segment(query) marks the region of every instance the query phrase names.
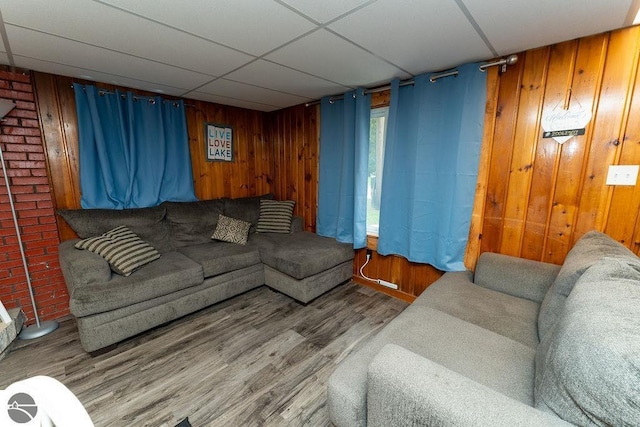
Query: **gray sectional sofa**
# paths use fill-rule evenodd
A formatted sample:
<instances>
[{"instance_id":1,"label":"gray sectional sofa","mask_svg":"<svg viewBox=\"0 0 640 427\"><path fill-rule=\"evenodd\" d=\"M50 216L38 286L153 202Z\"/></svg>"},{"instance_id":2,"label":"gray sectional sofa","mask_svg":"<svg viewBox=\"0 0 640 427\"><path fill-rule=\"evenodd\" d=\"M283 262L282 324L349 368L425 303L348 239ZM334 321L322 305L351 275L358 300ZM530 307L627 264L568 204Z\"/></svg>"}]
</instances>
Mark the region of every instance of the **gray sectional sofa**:
<instances>
[{"instance_id":1,"label":"gray sectional sofa","mask_svg":"<svg viewBox=\"0 0 640 427\"><path fill-rule=\"evenodd\" d=\"M88 352L93 352L139 333L210 305L265 284L301 302L306 303L352 277L352 261L354 254L352 247L302 230L301 219L294 217L290 234L255 233L260 211L260 198L272 199L271 195L236 199L218 199L193 202L166 202L157 207L116 211L110 210L63 210L58 212L82 239L99 235L123 224L159 251L162 257L126 277L113 273L104 257L91 252L73 247L78 240L65 241L59 246L61 268L69 291L71 314L76 318L82 346ZM220 214L252 223L247 245L215 241L211 238Z\"/></svg>"},{"instance_id":2,"label":"gray sectional sofa","mask_svg":"<svg viewBox=\"0 0 640 427\"><path fill-rule=\"evenodd\" d=\"M336 426L487 426L640 425L640 259L622 245L602 233L590 232L583 236L571 250L562 267L489 253L481 254L474 276L471 272L446 273L361 349L344 360L331 376L328 385L328 405L331 419Z\"/></svg>"}]
</instances>

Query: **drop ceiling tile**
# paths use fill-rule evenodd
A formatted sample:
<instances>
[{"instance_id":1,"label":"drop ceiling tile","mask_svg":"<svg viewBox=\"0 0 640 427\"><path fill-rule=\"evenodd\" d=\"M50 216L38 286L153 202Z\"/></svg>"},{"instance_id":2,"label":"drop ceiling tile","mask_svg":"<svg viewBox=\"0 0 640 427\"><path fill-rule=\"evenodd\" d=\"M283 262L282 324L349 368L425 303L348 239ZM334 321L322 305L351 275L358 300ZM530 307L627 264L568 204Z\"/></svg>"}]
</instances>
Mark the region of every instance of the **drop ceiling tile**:
<instances>
[{"instance_id":1,"label":"drop ceiling tile","mask_svg":"<svg viewBox=\"0 0 640 427\"><path fill-rule=\"evenodd\" d=\"M266 112L278 110L281 107L243 100L198 92L191 92L183 96L185 97L198 100L243 108Z\"/></svg>"},{"instance_id":2,"label":"drop ceiling tile","mask_svg":"<svg viewBox=\"0 0 640 427\"><path fill-rule=\"evenodd\" d=\"M494 0L465 0L465 5L498 53L504 55L607 31L616 28L623 27L626 16L632 4L632 0L587 1L581 0L539 0L535 1L525 0L510 1Z\"/></svg>"},{"instance_id":3,"label":"drop ceiling tile","mask_svg":"<svg viewBox=\"0 0 640 427\"><path fill-rule=\"evenodd\" d=\"M268 60L330 80L337 82L345 86L369 86L388 81L396 77L404 79L412 76L345 40L325 30L319 30L266 56Z\"/></svg>"},{"instance_id":4,"label":"drop ceiling tile","mask_svg":"<svg viewBox=\"0 0 640 427\"><path fill-rule=\"evenodd\" d=\"M298 0L282 0L287 4L314 20L321 23L326 23L370 1L371 0L324 0L320 1Z\"/></svg>"},{"instance_id":5,"label":"drop ceiling tile","mask_svg":"<svg viewBox=\"0 0 640 427\"><path fill-rule=\"evenodd\" d=\"M10 25L6 25L8 36L13 54L25 57L98 71L142 81L146 81L163 85L188 89L192 89L210 81L213 77L202 74L104 49Z\"/></svg>"},{"instance_id":6,"label":"drop ceiling tile","mask_svg":"<svg viewBox=\"0 0 640 427\"><path fill-rule=\"evenodd\" d=\"M350 89L338 84L316 77L276 64L263 60L258 60L226 76L227 79L284 92L302 97L314 99L327 95L342 93Z\"/></svg>"},{"instance_id":7,"label":"drop ceiling tile","mask_svg":"<svg viewBox=\"0 0 640 427\"><path fill-rule=\"evenodd\" d=\"M202 37L254 55L261 55L313 29L316 25L275 1L257 0L190 0L187 7L184 2L178 1L138 0L134 2L129 0L104 0L103 3L108 3Z\"/></svg>"},{"instance_id":8,"label":"drop ceiling tile","mask_svg":"<svg viewBox=\"0 0 640 427\"><path fill-rule=\"evenodd\" d=\"M102 72L75 67L28 58L14 55L14 59L17 67L23 68L36 71L40 71L59 75L112 84L125 87L174 96L179 96L184 93L184 89L147 82L109 74Z\"/></svg>"},{"instance_id":9,"label":"drop ceiling tile","mask_svg":"<svg viewBox=\"0 0 640 427\"><path fill-rule=\"evenodd\" d=\"M9 59L6 53L7 52L0 52L0 64L11 65L9 61Z\"/></svg>"},{"instance_id":10,"label":"drop ceiling tile","mask_svg":"<svg viewBox=\"0 0 640 427\"><path fill-rule=\"evenodd\" d=\"M25 27L125 53L148 59L215 76L224 74L250 61L253 57L131 14L109 6L95 2L83 2L81 12L82 17L70 20L69 17L74 16L78 13L78 2L74 0L60 0L39 3L36 14L32 8L24 7L24 2L19 0L11 0L2 2L2 12L5 23Z\"/></svg>"},{"instance_id":11,"label":"drop ceiling tile","mask_svg":"<svg viewBox=\"0 0 640 427\"><path fill-rule=\"evenodd\" d=\"M404 0L401 7L396 0L380 0L329 25L331 29L407 71L414 74L445 69L467 62L489 58L494 56L454 1L430 0Z\"/></svg>"},{"instance_id":12,"label":"drop ceiling tile","mask_svg":"<svg viewBox=\"0 0 640 427\"><path fill-rule=\"evenodd\" d=\"M286 107L307 102L311 99L288 94L272 90L249 85L224 79L218 79L197 89L198 92L253 102L262 103L282 107Z\"/></svg>"}]
</instances>

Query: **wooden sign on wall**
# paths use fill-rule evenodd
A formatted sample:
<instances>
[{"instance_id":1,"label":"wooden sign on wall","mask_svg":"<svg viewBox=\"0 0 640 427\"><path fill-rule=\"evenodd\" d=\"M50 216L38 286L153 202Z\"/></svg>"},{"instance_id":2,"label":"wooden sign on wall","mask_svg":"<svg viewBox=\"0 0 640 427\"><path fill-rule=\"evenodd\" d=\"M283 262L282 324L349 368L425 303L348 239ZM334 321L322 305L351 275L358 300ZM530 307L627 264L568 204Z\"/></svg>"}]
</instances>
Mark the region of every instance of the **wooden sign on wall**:
<instances>
[{"instance_id":1,"label":"wooden sign on wall","mask_svg":"<svg viewBox=\"0 0 640 427\"><path fill-rule=\"evenodd\" d=\"M206 146L206 157L207 161L218 161L233 162L233 130L231 126L211 123L206 123L206 136L205 140Z\"/></svg>"}]
</instances>

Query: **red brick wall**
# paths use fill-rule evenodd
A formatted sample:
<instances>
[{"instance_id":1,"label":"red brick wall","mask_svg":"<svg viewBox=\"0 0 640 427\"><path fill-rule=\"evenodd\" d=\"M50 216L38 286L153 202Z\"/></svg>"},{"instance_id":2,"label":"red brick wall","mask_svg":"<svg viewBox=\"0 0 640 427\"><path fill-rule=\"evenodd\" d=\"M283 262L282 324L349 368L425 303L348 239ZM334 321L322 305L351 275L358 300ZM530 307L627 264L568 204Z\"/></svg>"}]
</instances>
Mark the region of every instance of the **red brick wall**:
<instances>
[{"instance_id":1,"label":"red brick wall","mask_svg":"<svg viewBox=\"0 0 640 427\"><path fill-rule=\"evenodd\" d=\"M0 124L0 147L3 151L15 207L39 315L41 320L56 319L69 313L69 297L59 265L58 256L59 240L39 123L29 74L0 70L0 98L15 100L17 105ZM35 321L11 211L5 181L0 167L0 299L7 308L21 306L31 324Z\"/></svg>"}]
</instances>

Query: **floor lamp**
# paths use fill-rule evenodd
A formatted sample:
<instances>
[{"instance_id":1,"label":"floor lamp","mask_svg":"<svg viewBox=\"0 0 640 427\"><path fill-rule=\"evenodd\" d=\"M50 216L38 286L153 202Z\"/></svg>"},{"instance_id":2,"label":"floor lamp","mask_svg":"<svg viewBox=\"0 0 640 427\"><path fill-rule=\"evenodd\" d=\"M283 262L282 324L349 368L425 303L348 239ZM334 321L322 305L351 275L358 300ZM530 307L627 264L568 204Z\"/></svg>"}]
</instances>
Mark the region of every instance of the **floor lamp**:
<instances>
[{"instance_id":1,"label":"floor lamp","mask_svg":"<svg viewBox=\"0 0 640 427\"><path fill-rule=\"evenodd\" d=\"M20 339L34 339L45 335L55 330L58 326L58 322L54 321L48 321L40 322L38 314L26 258L20 232L19 226L11 192L4 158L2 150L0 148L0 160L2 164L2 168L9 201L17 238L27 282L29 292L35 317L36 324L25 327L19 335ZM15 103L6 99L0 99L0 121L15 107Z\"/></svg>"}]
</instances>

